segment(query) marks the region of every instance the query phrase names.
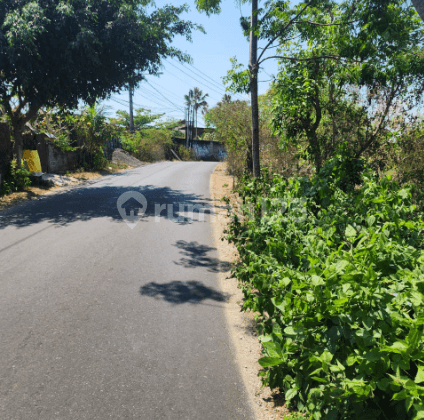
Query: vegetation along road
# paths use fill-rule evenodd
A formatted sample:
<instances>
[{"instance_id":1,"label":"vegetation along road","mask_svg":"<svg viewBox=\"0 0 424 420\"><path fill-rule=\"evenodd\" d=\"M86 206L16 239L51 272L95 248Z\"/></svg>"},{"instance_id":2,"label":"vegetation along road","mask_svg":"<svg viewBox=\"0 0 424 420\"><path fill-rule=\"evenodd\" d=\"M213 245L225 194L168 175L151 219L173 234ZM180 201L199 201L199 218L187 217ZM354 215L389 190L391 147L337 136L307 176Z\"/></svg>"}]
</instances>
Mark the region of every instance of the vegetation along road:
<instances>
[{"instance_id":1,"label":"vegetation along road","mask_svg":"<svg viewBox=\"0 0 424 420\"><path fill-rule=\"evenodd\" d=\"M190 162L163 162L106 177L88 185L76 187L0 212L0 355L0 418L5 419L226 419L248 419L252 417L230 350L222 307L226 298L216 283L221 266L212 244L211 215L207 210L203 219L197 212L180 211L180 203L186 203L205 208L212 207L209 195L209 178L216 163ZM141 216L137 225L129 227L117 209L118 197L130 191L143 194L148 204L137 211L133 196L121 203L124 214ZM163 211L155 216L155 204L163 206Z\"/></svg>"}]
</instances>

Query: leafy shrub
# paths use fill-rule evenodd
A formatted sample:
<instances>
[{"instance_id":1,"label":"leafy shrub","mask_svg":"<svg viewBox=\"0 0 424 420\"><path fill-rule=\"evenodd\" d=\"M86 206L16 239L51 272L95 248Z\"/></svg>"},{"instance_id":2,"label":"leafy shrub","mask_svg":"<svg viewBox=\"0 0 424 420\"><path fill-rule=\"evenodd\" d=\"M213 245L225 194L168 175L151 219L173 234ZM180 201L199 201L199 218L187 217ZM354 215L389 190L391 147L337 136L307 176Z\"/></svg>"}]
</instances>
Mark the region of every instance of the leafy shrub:
<instances>
[{"instance_id":1,"label":"leafy shrub","mask_svg":"<svg viewBox=\"0 0 424 420\"><path fill-rule=\"evenodd\" d=\"M94 155L93 160L93 169L100 170L104 169L108 164L109 163L103 152L102 148L99 148L99 151Z\"/></svg>"},{"instance_id":2,"label":"leafy shrub","mask_svg":"<svg viewBox=\"0 0 424 420\"><path fill-rule=\"evenodd\" d=\"M2 195L23 190L31 184L30 176L31 172L24 168L18 169L16 163L16 161L12 161L11 165L8 172L5 176L0 191L0 195Z\"/></svg>"},{"instance_id":3,"label":"leafy shrub","mask_svg":"<svg viewBox=\"0 0 424 420\"><path fill-rule=\"evenodd\" d=\"M304 415L297 413L293 413L284 417L284 420L307 420L307 416L306 418Z\"/></svg>"},{"instance_id":4,"label":"leafy shrub","mask_svg":"<svg viewBox=\"0 0 424 420\"><path fill-rule=\"evenodd\" d=\"M150 128L152 129L147 129L141 132L136 132L132 134L127 132L121 135L121 141L125 150L126 150L140 160L147 162L152 162L166 159L166 151L172 144L172 133L166 129L162 129Z\"/></svg>"},{"instance_id":5,"label":"leafy shrub","mask_svg":"<svg viewBox=\"0 0 424 420\"><path fill-rule=\"evenodd\" d=\"M186 161L195 160L195 155L194 157L193 149L188 149L184 146L183 145L179 145L178 147L177 154L180 158L181 160Z\"/></svg>"},{"instance_id":6,"label":"leafy shrub","mask_svg":"<svg viewBox=\"0 0 424 420\"><path fill-rule=\"evenodd\" d=\"M245 296L244 309L259 312L258 318L264 355L261 359L263 382L271 387L283 389L288 406L312 414L312 419L424 419L424 310L424 221L413 202L412 187L400 185L388 177L376 181L372 174L365 172L360 179L361 188L343 190L347 162L332 160L316 177L286 180L279 178L245 179L240 189L244 204L244 218L234 217L228 229L228 238L237 245L241 261L235 272Z\"/></svg>"}]
</instances>

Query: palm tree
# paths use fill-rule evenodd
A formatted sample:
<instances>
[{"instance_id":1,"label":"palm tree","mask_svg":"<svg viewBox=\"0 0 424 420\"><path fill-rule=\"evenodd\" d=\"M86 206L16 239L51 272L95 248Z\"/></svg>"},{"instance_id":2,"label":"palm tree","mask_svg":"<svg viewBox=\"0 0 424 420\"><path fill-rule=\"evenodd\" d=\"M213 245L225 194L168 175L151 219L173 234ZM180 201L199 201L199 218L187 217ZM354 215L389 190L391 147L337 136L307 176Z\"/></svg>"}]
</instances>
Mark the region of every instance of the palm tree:
<instances>
[{"instance_id":1,"label":"palm tree","mask_svg":"<svg viewBox=\"0 0 424 420\"><path fill-rule=\"evenodd\" d=\"M424 21L424 0L411 0L414 7L422 20Z\"/></svg>"},{"instance_id":2,"label":"palm tree","mask_svg":"<svg viewBox=\"0 0 424 420\"><path fill-rule=\"evenodd\" d=\"M196 139L197 137L197 113L200 108L203 116L207 111L208 109L208 104L205 99L210 95L206 94L202 94L204 93L198 88L196 86L192 92L193 94L193 104L196 117Z\"/></svg>"},{"instance_id":3,"label":"palm tree","mask_svg":"<svg viewBox=\"0 0 424 420\"><path fill-rule=\"evenodd\" d=\"M188 95L184 95L185 103L187 105L188 113L187 111L186 130L186 138L187 142L186 147L189 147L190 135L190 118L191 112L193 108L194 103L193 101L194 93L192 89L191 88Z\"/></svg>"},{"instance_id":4,"label":"palm tree","mask_svg":"<svg viewBox=\"0 0 424 420\"><path fill-rule=\"evenodd\" d=\"M217 106L222 106L224 104L228 104L232 102L232 100L231 95L227 94L224 94L223 97L220 102L217 103Z\"/></svg>"}]
</instances>

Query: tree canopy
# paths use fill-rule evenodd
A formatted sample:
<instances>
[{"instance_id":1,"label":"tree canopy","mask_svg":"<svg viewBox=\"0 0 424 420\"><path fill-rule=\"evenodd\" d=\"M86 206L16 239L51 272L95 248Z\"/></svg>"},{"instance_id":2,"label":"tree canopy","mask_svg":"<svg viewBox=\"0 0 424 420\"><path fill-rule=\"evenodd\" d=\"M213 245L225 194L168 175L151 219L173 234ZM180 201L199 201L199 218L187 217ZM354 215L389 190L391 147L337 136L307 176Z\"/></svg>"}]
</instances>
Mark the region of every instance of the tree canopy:
<instances>
[{"instance_id":1,"label":"tree canopy","mask_svg":"<svg viewBox=\"0 0 424 420\"><path fill-rule=\"evenodd\" d=\"M159 114L152 114L149 109L141 108L135 109L134 122L134 129L139 130L149 127L151 123L152 123L159 119L166 114L163 113ZM130 125L130 116L128 112L124 110L117 110L116 112L117 118L111 119L111 122L119 126L123 126L124 128L129 129Z\"/></svg>"},{"instance_id":2,"label":"tree canopy","mask_svg":"<svg viewBox=\"0 0 424 420\"><path fill-rule=\"evenodd\" d=\"M192 31L202 27L180 19L178 15L187 10L186 6L166 6L147 13L148 0L68 0L58 1L48 0L28 1L7 0L0 2L0 103L11 119L15 140L19 146L19 134L25 123L33 117L41 106L59 106L74 108L81 101L92 103L124 88L130 83L136 84L143 79L143 74L156 74L164 57L174 57L184 61L190 58L170 44L178 34L190 40Z\"/></svg>"},{"instance_id":3,"label":"tree canopy","mask_svg":"<svg viewBox=\"0 0 424 420\"><path fill-rule=\"evenodd\" d=\"M283 135L284 141L299 144L305 140L307 150L318 171L323 162L347 144L350 155L356 159L392 140L400 128L399 123L410 124L413 115L412 110L422 102L424 87L423 45L424 33L423 27L414 9L406 6L405 1L399 0L387 5L363 0L357 9L355 3L345 2L332 7L331 14L317 16L313 8L304 13L301 22L292 30L292 38L296 40L282 44L275 54L281 61L281 71L274 85L274 126Z\"/></svg>"}]
</instances>

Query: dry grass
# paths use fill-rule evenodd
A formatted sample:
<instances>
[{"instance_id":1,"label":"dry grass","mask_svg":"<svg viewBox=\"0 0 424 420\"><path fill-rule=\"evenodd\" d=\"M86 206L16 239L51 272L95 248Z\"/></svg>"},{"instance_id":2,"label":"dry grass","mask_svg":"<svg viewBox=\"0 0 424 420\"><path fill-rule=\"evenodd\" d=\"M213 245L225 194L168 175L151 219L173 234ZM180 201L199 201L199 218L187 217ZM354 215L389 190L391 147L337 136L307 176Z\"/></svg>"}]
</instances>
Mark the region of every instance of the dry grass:
<instances>
[{"instance_id":1,"label":"dry grass","mask_svg":"<svg viewBox=\"0 0 424 420\"><path fill-rule=\"evenodd\" d=\"M11 207L16 204L20 202L25 201L36 199L40 196L45 194L53 190L60 188L61 187L26 187L25 191L19 192L14 192L6 195L0 198L0 210L2 210Z\"/></svg>"},{"instance_id":2,"label":"dry grass","mask_svg":"<svg viewBox=\"0 0 424 420\"><path fill-rule=\"evenodd\" d=\"M119 163L117 164L113 163L109 163L107 167L103 170L99 171L86 171L82 168L68 173L69 176L77 179L81 181L85 181L97 179L107 175L113 174L119 172L126 170L134 168L128 165Z\"/></svg>"}]
</instances>

